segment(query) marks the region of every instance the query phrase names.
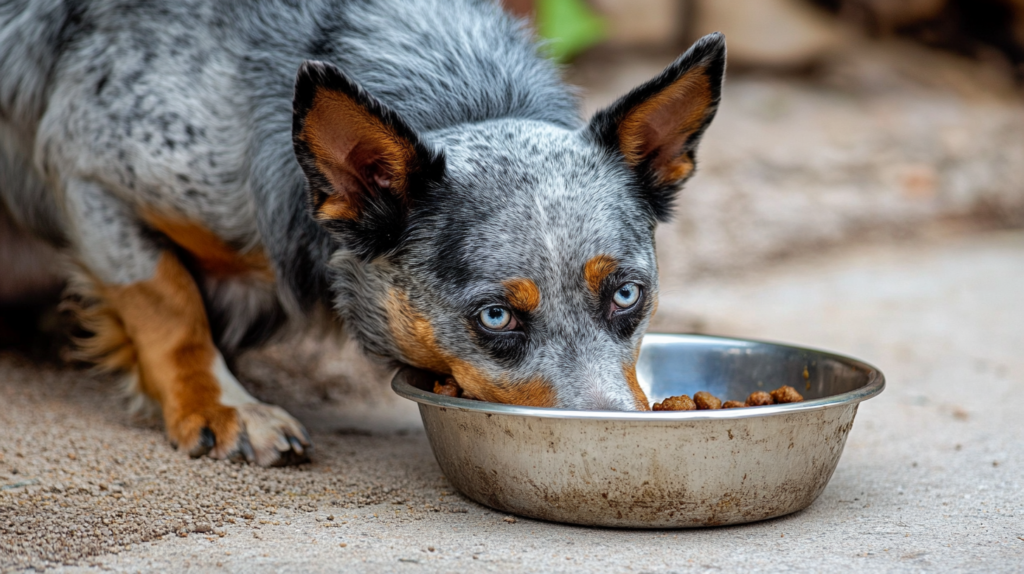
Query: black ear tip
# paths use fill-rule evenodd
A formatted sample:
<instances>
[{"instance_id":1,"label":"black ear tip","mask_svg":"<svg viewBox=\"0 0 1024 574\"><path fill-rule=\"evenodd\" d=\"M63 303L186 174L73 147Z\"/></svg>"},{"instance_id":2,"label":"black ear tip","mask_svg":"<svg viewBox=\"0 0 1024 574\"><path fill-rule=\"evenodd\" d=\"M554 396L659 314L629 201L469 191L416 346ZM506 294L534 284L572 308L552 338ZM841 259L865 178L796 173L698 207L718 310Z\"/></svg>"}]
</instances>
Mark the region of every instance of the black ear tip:
<instances>
[{"instance_id":1,"label":"black ear tip","mask_svg":"<svg viewBox=\"0 0 1024 574\"><path fill-rule=\"evenodd\" d=\"M296 75L294 90L294 107L297 111L301 109L307 109L311 103L317 91L321 88L326 88L338 91L354 96L358 95L360 90L356 84L344 74L341 70L331 63L317 60L305 60L300 65Z\"/></svg>"},{"instance_id":2,"label":"black ear tip","mask_svg":"<svg viewBox=\"0 0 1024 574\"><path fill-rule=\"evenodd\" d=\"M317 86L322 84L322 62L307 60L301 64L296 74L294 86L294 94L297 99L311 95Z\"/></svg>"},{"instance_id":3,"label":"black ear tip","mask_svg":"<svg viewBox=\"0 0 1024 574\"><path fill-rule=\"evenodd\" d=\"M297 117L304 117L311 106L317 87L323 84L322 75L322 62L307 60L302 62L296 74L293 93L293 114Z\"/></svg>"},{"instance_id":4,"label":"black ear tip","mask_svg":"<svg viewBox=\"0 0 1024 574\"><path fill-rule=\"evenodd\" d=\"M698 67L706 69L710 76L720 78L724 76L726 61L726 43L724 34L720 32L714 32L704 36L699 39L667 69L670 76L677 76Z\"/></svg>"},{"instance_id":5,"label":"black ear tip","mask_svg":"<svg viewBox=\"0 0 1024 574\"><path fill-rule=\"evenodd\" d=\"M333 76L339 75L339 73L333 65L322 61L314 60L304 60L300 66L296 78L296 83L306 83L316 85L322 85Z\"/></svg>"},{"instance_id":6,"label":"black ear tip","mask_svg":"<svg viewBox=\"0 0 1024 574\"><path fill-rule=\"evenodd\" d=\"M725 40L725 34L719 31L715 31L704 36L699 40L708 42L709 44L720 45L724 48Z\"/></svg>"},{"instance_id":7,"label":"black ear tip","mask_svg":"<svg viewBox=\"0 0 1024 574\"><path fill-rule=\"evenodd\" d=\"M716 59L724 59L726 54L726 39L724 33L716 31L706 35L699 39L689 50L700 59L709 58Z\"/></svg>"}]
</instances>

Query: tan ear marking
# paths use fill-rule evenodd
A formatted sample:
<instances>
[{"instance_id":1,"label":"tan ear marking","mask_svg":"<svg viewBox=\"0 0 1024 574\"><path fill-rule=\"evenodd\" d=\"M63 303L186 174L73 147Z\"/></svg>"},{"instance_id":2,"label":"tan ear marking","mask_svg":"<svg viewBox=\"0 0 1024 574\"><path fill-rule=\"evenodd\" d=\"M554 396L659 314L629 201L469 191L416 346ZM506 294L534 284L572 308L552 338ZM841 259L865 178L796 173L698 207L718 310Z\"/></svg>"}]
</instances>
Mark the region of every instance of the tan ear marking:
<instances>
[{"instance_id":1,"label":"tan ear marking","mask_svg":"<svg viewBox=\"0 0 1024 574\"><path fill-rule=\"evenodd\" d=\"M509 303L516 309L525 312L531 312L537 309L540 303L540 293L538 288L532 280L524 278L516 278L507 280L503 283Z\"/></svg>"},{"instance_id":2,"label":"tan ear marking","mask_svg":"<svg viewBox=\"0 0 1024 574\"><path fill-rule=\"evenodd\" d=\"M347 95L327 88L319 88L305 119L300 138L307 144L315 159L317 168L328 180L336 192L318 207L318 217L322 219L354 219L362 205L360 190L371 185L392 190L399 195L405 192L408 172L412 165L416 153L413 145Z\"/></svg>"},{"instance_id":3,"label":"tan ear marking","mask_svg":"<svg viewBox=\"0 0 1024 574\"><path fill-rule=\"evenodd\" d=\"M502 403L507 404L536 407L552 407L556 405L556 396L552 386L543 379L537 378L524 383L520 383L501 389L499 395Z\"/></svg>"},{"instance_id":4,"label":"tan ear marking","mask_svg":"<svg viewBox=\"0 0 1024 574\"><path fill-rule=\"evenodd\" d=\"M452 373L461 387L469 394L481 400L506 404L540 407L551 407L556 405L556 395L554 390L548 382L541 378L536 378L523 382L511 384L504 380L500 381L491 380L470 363L456 359L453 363Z\"/></svg>"},{"instance_id":5,"label":"tan ear marking","mask_svg":"<svg viewBox=\"0 0 1024 574\"><path fill-rule=\"evenodd\" d=\"M619 125L618 132L621 152L630 166L635 167L647 159L651 159L651 164L661 183L684 180L694 168L692 159L682 151L689 138L706 124L709 111L713 110L713 99L712 88L705 68L701 67L688 72L660 92L628 112Z\"/></svg>"},{"instance_id":6,"label":"tan ear marking","mask_svg":"<svg viewBox=\"0 0 1024 574\"><path fill-rule=\"evenodd\" d=\"M603 254L594 257L587 261L583 271L584 277L590 291L596 295L600 294L600 288L602 283L606 277L617 269L617 262L613 257Z\"/></svg>"},{"instance_id":7,"label":"tan ear marking","mask_svg":"<svg viewBox=\"0 0 1024 574\"><path fill-rule=\"evenodd\" d=\"M354 220L358 217L357 200L340 195L331 195L322 202L317 211L316 218L321 220L344 219Z\"/></svg>"}]
</instances>

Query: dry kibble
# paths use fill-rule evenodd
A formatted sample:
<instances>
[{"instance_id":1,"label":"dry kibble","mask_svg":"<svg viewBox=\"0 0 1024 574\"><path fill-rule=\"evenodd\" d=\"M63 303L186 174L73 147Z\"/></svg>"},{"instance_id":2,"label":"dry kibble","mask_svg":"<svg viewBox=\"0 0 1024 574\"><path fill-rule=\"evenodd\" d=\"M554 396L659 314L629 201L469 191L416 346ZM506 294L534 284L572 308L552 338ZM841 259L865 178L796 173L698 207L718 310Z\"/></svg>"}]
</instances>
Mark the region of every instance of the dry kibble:
<instances>
[{"instance_id":1,"label":"dry kibble","mask_svg":"<svg viewBox=\"0 0 1024 574\"><path fill-rule=\"evenodd\" d=\"M684 411L697 410L697 406L691 398L687 395L680 395L673 397L669 397L660 402L653 405L652 410L657 411Z\"/></svg>"},{"instance_id":2,"label":"dry kibble","mask_svg":"<svg viewBox=\"0 0 1024 574\"><path fill-rule=\"evenodd\" d=\"M804 400L801 394L792 387L787 385L772 391L770 394L775 403L779 404L788 403L800 402Z\"/></svg>"},{"instance_id":3,"label":"dry kibble","mask_svg":"<svg viewBox=\"0 0 1024 574\"><path fill-rule=\"evenodd\" d=\"M746 406L761 406L774 404L774 401L772 397L768 392L762 391L757 391L750 394L746 401Z\"/></svg>"},{"instance_id":4,"label":"dry kibble","mask_svg":"<svg viewBox=\"0 0 1024 574\"><path fill-rule=\"evenodd\" d=\"M461 389L459 387L452 378L448 378L442 383L439 381L435 381L433 392L436 394L453 397L459 397Z\"/></svg>"},{"instance_id":5,"label":"dry kibble","mask_svg":"<svg viewBox=\"0 0 1024 574\"><path fill-rule=\"evenodd\" d=\"M751 393L745 402L732 400L724 401L706 391L700 391L694 394L692 399L687 395L680 395L666 398L652 406L652 411L677 411L710 410L759 406L800 402L805 399L791 386L785 385L770 392L758 391ZM439 395L478 400L464 391L457 383L454 378L448 377L443 382L439 380L434 382L433 392Z\"/></svg>"},{"instance_id":6,"label":"dry kibble","mask_svg":"<svg viewBox=\"0 0 1024 574\"><path fill-rule=\"evenodd\" d=\"M720 409L722 406L722 402L720 399L709 393L704 391L702 391L695 393L693 400L698 410L709 410Z\"/></svg>"}]
</instances>

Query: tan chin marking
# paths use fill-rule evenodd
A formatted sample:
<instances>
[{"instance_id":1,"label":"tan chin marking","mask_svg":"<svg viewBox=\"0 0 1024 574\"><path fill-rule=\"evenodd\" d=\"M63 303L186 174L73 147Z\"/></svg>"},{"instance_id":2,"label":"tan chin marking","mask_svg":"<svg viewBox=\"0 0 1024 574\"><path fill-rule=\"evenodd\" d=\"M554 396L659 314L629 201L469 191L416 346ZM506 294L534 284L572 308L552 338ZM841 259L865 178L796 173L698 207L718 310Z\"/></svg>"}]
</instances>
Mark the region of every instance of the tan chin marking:
<instances>
[{"instance_id":1,"label":"tan chin marking","mask_svg":"<svg viewBox=\"0 0 1024 574\"><path fill-rule=\"evenodd\" d=\"M453 365L452 373L459 385L471 395L479 399L491 402L514 405L540 407L554 407L557 403L557 396L550 384L539 377L525 382L512 384L504 382L498 384L481 373L478 369L467 363L457 360Z\"/></svg>"},{"instance_id":2,"label":"tan chin marking","mask_svg":"<svg viewBox=\"0 0 1024 574\"><path fill-rule=\"evenodd\" d=\"M618 263L612 256L602 254L588 260L584 266L583 272L586 283L591 292L595 295L599 295L601 285L607 276L616 270Z\"/></svg>"},{"instance_id":3,"label":"tan chin marking","mask_svg":"<svg viewBox=\"0 0 1024 574\"><path fill-rule=\"evenodd\" d=\"M553 407L557 405L557 396L550 384L544 380L537 378L524 383L514 384L507 388L501 389L499 394L501 398L500 402L507 404L536 407Z\"/></svg>"},{"instance_id":4,"label":"tan chin marking","mask_svg":"<svg viewBox=\"0 0 1024 574\"><path fill-rule=\"evenodd\" d=\"M639 383L636 374L636 365L640 351L639 346L635 351L631 362L624 363L622 366L623 374L632 393L638 410L642 411L646 411L650 410L649 401Z\"/></svg>"}]
</instances>

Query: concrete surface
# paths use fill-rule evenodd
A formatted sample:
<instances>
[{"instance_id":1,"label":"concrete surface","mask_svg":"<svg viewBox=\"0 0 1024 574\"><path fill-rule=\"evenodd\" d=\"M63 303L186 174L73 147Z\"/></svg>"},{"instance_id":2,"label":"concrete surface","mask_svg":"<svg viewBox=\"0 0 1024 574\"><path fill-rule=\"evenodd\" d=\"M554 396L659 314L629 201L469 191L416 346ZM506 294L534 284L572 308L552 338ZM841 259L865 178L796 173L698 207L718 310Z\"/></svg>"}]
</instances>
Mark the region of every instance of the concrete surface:
<instances>
[{"instance_id":1,"label":"concrete surface","mask_svg":"<svg viewBox=\"0 0 1024 574\"><path fill-rule=\"evenodd\" d=\"M744 277L667 285L657 320L663 329L699 317L706 331L802 343L853 354L882 367L889 380L887 392L862 406L839 466L824 494L804 512L759 524L702 530L641 532L580 528L520 519L514 521L455 495L441 476L412 412L383 393L359 402L365 420L380 412L377 431L354 428L338 416L340 400L281 399L311 422L318 462L302 469L264 469L184 459L166 444L156 427L132 424L117 404L110 382L73 371L40 368L6 355L0 362L0 564L5 570L62 561L61 571L318 571L417 572L520 571L536 572L806 571L832 570L1020 572L1024 557L1024 370L1024 290L1024 231L934 238L898 246L874 245L796 261Z\"/></svg>"}]
</instances>

